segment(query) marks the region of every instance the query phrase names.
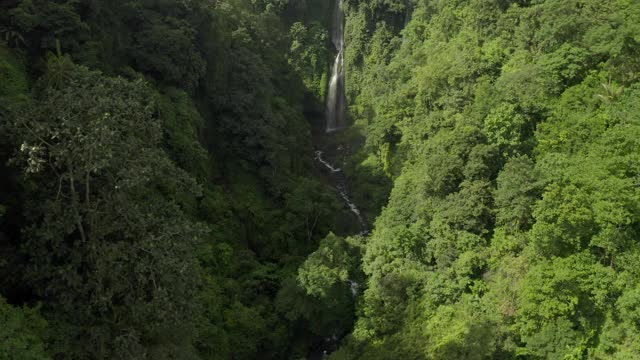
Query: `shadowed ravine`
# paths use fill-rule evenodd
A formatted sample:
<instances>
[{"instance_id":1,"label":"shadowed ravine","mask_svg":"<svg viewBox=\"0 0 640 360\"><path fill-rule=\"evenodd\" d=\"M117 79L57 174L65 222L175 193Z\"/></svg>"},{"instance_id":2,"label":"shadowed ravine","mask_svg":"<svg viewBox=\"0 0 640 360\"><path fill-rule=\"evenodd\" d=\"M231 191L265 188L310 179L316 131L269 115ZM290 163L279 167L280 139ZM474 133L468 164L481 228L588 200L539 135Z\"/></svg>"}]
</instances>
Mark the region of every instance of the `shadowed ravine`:
<instances>
[{"instance_id":1,"label":"shadowed ravine","mask_svg":"<svg viewBox=\"0 0 640 360\"><path fill-rule=\"evenodd\" d=\"M335 6L332 30L332 42L337 51L327 92L324 134L319 134L316 138L316 145L315 158L321 170L326 176L328 181L336 190L342 200L359 224L359 235L366 235L370 233L369 227L362 213L352 199L349 191L348 180L341 166L337 162L350 152L344 146L335 140L340 134L339 132L347 127L346 115L347 111L345 91L345 80L344 57L345 48L344 35L344 15L342 7L342 0L337 0ZM308 360L317 360L326 359L329 354L337 350L343 337L335 334L325 338L313 348L308 356ZM353 298L357 296L360 284L349 279L349 284Z\"/></svg>"},{"instance_id":2,"label":"shadowed ravine","mask_svg":"<svg viewBox=\"0 0 640 360\"><path fill-rule=\"evenodd\" d=\"M341 146L329 142L329 138L335 134L325 134L319 138L330 143L324 148L331 153L326 153L321 150L316 150L315 157L318 166L325 175L326 181L335 188L338 194L353 215L354 219L353 224L350 228L355 232L363 236L367 236L370 232L368 224L360 210L351 198L348 185L348 180L342 168L331 161L342 158L342 151L348 151ZM316 343L308 357L309 360L315 360L326 359L329 354L337 350L345 334L339 336L335 334L331 336L323 338L320 342ZM358 295L361 286L358 282L348 279L349 287L354 298Z\"/></svg>"},{"instance_id":3,"label":"shadowed ravine","mask_svg":"<svg viewBox=\"0 0 640 360\"><path fill-rule=\"evenodd\" d=\"M328 88L326 103L325 124L325 133L316 143L315 159L322 167L323 171L327 173L331 182L344 202L357 219L360 226L360 231L363 235L369 232L368 226L361 212L351 198L346 177L341 167L335 164L332 159L338 159L341 152L345 150L342 145L336 145L332 138L339 135L335 133L347 127L346 116L345 78L344 59L345 46L344 35L344 17L342 0L338 0L335 4L332 28L332 42L335 47L336 55Z\"/></svg>"}]
</instances>

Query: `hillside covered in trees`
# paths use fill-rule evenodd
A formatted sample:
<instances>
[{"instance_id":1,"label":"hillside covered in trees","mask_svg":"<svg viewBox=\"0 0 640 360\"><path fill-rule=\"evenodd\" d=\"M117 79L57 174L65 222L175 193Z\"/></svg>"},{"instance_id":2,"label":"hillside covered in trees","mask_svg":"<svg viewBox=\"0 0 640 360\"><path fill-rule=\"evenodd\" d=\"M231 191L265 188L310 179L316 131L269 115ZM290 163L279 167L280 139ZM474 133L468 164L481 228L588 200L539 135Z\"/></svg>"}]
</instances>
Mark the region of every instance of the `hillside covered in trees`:
<instances>
[{"instance_id":1,"label":"hillside covered in trees","mask_svg":"<svg viewBox=\"0 0 640 360\"><path fill-rule=\"evenodd\" d=\"M10 0L0 3L0 359L32 360L59 359L426 359L548 359L640 359L640 3L632 0L119 0L112 1Z\"/></svg>"}]
</instances>

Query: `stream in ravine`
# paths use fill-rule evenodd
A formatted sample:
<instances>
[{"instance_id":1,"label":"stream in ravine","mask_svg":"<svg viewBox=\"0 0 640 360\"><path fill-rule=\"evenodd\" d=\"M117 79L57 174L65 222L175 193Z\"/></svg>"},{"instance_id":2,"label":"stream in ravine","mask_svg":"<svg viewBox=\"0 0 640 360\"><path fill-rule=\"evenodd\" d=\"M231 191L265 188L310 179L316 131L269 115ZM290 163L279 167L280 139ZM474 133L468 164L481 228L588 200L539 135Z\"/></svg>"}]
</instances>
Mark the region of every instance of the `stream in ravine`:
<instances>
[{"instance_id":1,"label":"stream in ravine","mask_svg":"<svg viewBox=\"0 0 640 360\"><path fill-rule=\"evenodd\" d=\"M365 236L370 233L368 224L364 216L351 197L348 180L339 161L350 155L349 146L342 145L335 141L340 135L340 131L347 128L345 82L344 54L345 50L344 31L344 16L342 0L337 0L335 5L331 35L331 39L336 51L336 55L333 65L327 91L324 131L316 137L316 144L315 159L328 183L332 185L341 199L354 217L354 230L356 220L359 227L359 234ZM308 356L308 360L317 360L326 359L329 354L337 350L344 335L334 335L324 338L314 345ZM358 294L360 286L356 281L349 280L349 287L354 300Z\"/></svg>"}]
</instances>

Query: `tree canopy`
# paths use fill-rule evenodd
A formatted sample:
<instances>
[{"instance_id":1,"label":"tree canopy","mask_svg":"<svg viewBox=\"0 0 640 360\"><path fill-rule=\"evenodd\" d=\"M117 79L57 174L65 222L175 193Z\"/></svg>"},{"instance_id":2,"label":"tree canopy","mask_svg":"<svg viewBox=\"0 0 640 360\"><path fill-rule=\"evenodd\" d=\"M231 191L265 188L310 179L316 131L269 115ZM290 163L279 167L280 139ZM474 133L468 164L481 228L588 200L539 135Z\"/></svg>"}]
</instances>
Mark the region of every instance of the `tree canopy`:
<instances>
[{"instance_id":1,"label":"tree canopy","mask_svg":"<svg viewBox=\"0 0 640 360\"><path fill-rule=\"evenodd\" d=\"M329 359L640 359L640 105L640 3L628 0L221 0L141 1L11 0L0 3L0 326L0 359L301 359L329 355ZM331 41L336 9L344 12L347 130L324 134L324 109L336 50ZM357 232L356 204L364 231Z\"/></svg>"}]
</instances>

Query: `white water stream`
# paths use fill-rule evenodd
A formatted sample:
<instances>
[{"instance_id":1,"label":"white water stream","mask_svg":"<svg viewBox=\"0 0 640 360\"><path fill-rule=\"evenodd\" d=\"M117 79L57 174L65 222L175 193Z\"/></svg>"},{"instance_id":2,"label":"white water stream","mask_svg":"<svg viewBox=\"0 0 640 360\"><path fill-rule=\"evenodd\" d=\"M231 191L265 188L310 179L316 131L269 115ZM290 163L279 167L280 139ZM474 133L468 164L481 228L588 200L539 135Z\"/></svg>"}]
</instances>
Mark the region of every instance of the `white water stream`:
<instances>
[{"instance_id":1,"label":"white water stream","mask_svg":"<svg viewBox=\"0 0 640 360\"><path fill-rule=\"evenodd\" d=\"M337 0L335 6L331 40L337 52L332 69L332 74L329 83L327 95L326 110L326 132L328 133L345 128L346 112L345 78L344 59L345 46L344 35L344 16L342 0Z\"/></svg>"},{"instance_id":2,"label":"white water stream","mask_svg":"<svg viewBox=\"0 0 640 360\"><path fill-rule=\"evenodd\" d=\"M346 179L341 168L335 166L323 158L324 152L317 150L315 159L327 169L334 179L337 184L335 187L338 193L350 210L357 218L362 230L361 235L365 235L369 233L369 230L360 210L352 200L349 193L346 183Z\"/></svg>"}]
</instances>

